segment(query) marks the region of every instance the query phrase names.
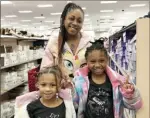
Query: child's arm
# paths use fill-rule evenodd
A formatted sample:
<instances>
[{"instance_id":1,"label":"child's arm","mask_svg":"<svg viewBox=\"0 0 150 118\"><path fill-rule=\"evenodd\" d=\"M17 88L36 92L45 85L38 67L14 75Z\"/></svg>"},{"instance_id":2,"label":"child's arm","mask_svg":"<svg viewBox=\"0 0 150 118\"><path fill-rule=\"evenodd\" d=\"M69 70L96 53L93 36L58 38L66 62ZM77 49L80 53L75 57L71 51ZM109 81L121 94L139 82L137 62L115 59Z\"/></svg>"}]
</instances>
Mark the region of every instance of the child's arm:
<instances>
[{"instance_id":1,"label":"child's arm","mask_svg":"<svg viewBox=\"0 0 150 118\"><path fill-rule=\"evenodd\" d=\"M123 103L125 106L126 107L129 109L132 109L137 110L141 108L142 106L142 99L138 90L133 83L129 82L129 77L127 77L126 82L121 84L120 89L120 91L123 97Z\"/></svg>"}]
</instances>

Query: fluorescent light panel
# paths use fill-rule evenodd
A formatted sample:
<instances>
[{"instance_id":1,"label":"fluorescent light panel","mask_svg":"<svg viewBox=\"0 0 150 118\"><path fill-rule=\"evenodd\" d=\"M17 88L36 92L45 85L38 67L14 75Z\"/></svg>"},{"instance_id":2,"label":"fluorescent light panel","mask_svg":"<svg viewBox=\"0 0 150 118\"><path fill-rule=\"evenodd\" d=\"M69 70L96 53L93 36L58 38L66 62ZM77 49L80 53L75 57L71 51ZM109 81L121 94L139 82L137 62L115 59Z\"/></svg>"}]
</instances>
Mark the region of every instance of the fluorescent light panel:
<instances>
[{"instance_id":1,"label":"fluorescent light panel","mask_svg":"<svg viewBox=\"0 0 150 118\"><path fill-rule=\"evenodd\" d=\"M131 4L130 7L141 7L146 6L146 4Z\"/></svg>"},{"instance_id":2,"label":"fluorescent light panel","mask_svg":"<svg viewBox=\"0 0 150 118\"><path fill-rule=\"evenodd\" d=\"M53 23L55 21L45 21L43 22L48 22Z\"/></svg>"},{"instance_id":3,"label":"fluorescent light panel","mask_svg":"<svg viewBox=\"0 0 150 118\"><path fill-rule=\"evenodd\" d=\"M32 20L20 20L23 22L30 22Z\"/></svg>"},{"instance_id":4,"label":"fluorescent light panel","mask_svg":"<svg viewBox=\"0 0 150 118\"><path fill-rule=\"evenodd\" d=\"M86 10L86 7L82 7L83 10Z\"/></svg>"},{"instance_id":5,"label":"fluorescent light panel","mask_svg":"<svg viewBox=\"0 0 150 118\"><path fill-rule=\"evenodd\" d=\"M40 17L33 17L36 19L42 19L46 18L42 16Z\"/></svg>"},{"instance_id":6,"label":"fluorescent light panel","mask_svg":"<svg viewBox=\"0 0 150 118\"><path fill-rule=\"evenodd\" d=\"M73 1L67 1L67 3L71 3Z\"/></svg>"},{"instance_id":7,"label":"fluorescent light panel","mask_svg":"<svg viewBox=\"0 0 150 118\"><path fill-rule=\"evenodd\" d=\"M113 10L100 10L100 12L113 12Z\"/></svg>"},{"instance_id":8,"label":"fluorescent light panel","mask_svg":"<svg viewBox=\"0 0 150 118\"><path fill-rule=\"evenodd\" d=\"M60 12L58 13L51 13L51 15L61 15L63 13Z\"/></svg>"},{"instance_id":9,"label":"fluorescent light panel","mask_svg":"<svg viewBox=\"0 0 150 118\"><path fill-rule=\"evenodd\" d=\"M37 5L37 7L44 8L49 7L53 7L53 5L51 4L45 4L41 5Z\"/></svg>"},{"instance_id":10,"label":"fluorescent light panel","mask_svg":"<svg viewBox=\"0 0 150 118\"><path fill-rule=\"evenodd\" d=\"M15 15L9 15L5 16L5 17L9 18L18 17Z\"/></svg>"},{"instance_id":11,"label":"fluorescent light panel","mask_svg":"<svg viewBox=\"0 0 150 118\"><path fill-rule=\"evenodd\" d=\"M20 13L31 13L33 12L29 10L26 10L22 11L17 11Z\"/></svg>"},{"instance_id":12,"label":"fluorescent light panel","mask_svg":"<svg viewBox=\"0 0 150 118\"><path fill-rule=\"evenodd\" d=\"M10 1L1 1L1 3L2 5L7 4L12 4L12 2Z\"/></svg>"},{"instance_id":13,"label":"fluorescent light panel","mask_svg":"<svg viewBox=\"0 0 150 118\"><path fill-rule=\"evenodd\" d=\"M101 1L100 3L102 4L106 4L117 3L117 1Z\"/></svg>"}]
</instances>

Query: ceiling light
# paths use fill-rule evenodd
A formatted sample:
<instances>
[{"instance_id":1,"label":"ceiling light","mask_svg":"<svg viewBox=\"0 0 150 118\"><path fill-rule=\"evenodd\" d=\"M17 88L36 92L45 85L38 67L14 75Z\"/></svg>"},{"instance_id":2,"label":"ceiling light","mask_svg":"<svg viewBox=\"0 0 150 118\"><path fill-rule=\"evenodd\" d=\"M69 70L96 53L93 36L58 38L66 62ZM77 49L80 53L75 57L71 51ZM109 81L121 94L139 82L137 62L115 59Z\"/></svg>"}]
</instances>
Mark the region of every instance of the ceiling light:
<instances>
[{"instance_id":1,"label":"ceiling light","mask_svg":"<svg viewBox=\"0 0 150 118\"><path fill-rule=\"evenodd\" d=\"M83 10L86 10L86 7L82 7Z\"/></svg>"},{"instance_id":2,"label":"ceiling light","mask_svg":"<svg viewBox=\"0 0 150 118\"><path fill-rule=\"evenodd\" d=\"M51 15L61 15L63 13L51 13Z\"/></svg>"},{"instance_id":3,"label":"ceiling light","mask_svg":"<svg viewBox=\"0 0 150 118\"><path fill-rule=\"evenodd\" d=\"M7 15L9 16L4 16L8 18L18 17L15 15Z\"/></svg>"},{"instance_id":4,"label":"ceiling light","mask_svg":"<svg viewBox=\"0 0 150 118\"><path fill-rule=\"evenodd\" d=\"M112 16L100 16L100 18L110 18Z\"/></svg>"},{"instance_id":5,"label":"ceiling light","mask_svg":"<svg viewBox=\"0 0 150 118\"><path fill-rule=\"evenodd\" d=\"M55 21L45 21L43 22L48 22L53 23Z\"/></svg>"},{"instance_id":6,"label":"ceiling light","mask_svg":"<svg viewBox=\"0 0 150 118\"><path fill-rule=\"evenodd\" d=\"M30 22L32 20L20 20L23 22Z\"/></svg>"},{"instance_id":7,"label":"ceiling light","mask_svg":"<svg viewBox=\"0 0 150 118\"><path fill-rule=\"evenodd\" d=\"M10 1L1 1L2 6L4 4L12 4L12 2Z\"/></svg>"},{"instance_id":8,"label":"ceiling light","mask_svg":"<svg viewBox=\"0 0 150 118\"><path fill-rule=\"evenodd\" d=\"M67 1L67 3L72 3L72 1Z\"/></svg>"},{"instance_id":9,"label":"ceiling light","mask_svg":"<svg viewBox=\"0 0 150 118\"><path fill-rule=\"evenodd\" d=\"M123 13L128 15L131 14L136 14L136 12L125 12Z\"/></svg>"},{"instance_id":10,"label":"ceiling light","mask_svg":"<svg viewBox=\"0 0 150 118\"><path fill-rule=\"evenodd\" d=\"M147 5L145 4L134 4L130 5L130 7L142 7Z\"/></svg>"},{"instance_id":11,"label":"ceiling light","mask_svg":"<svg viewBox=\"0 0 150 118\"><path fill-rule=\"evenodd\" d=\"M24 11L17 11L20 13L32 13L32 11L28 10Z\"/></svg>"},{"instance_id":12,"label":"ceiling light","mask_svg":"<svg viewBox=\"0 0 150 118\"><path fill-rule=\"evenodd\" d=\"M85 13L85 17L90 15L86 14Z\"/></svg>"},{"instance_id":13,"label":"ceiling light","mask_svg":"<svg viewBox=\"0 0 150 118\"><path fill-rule=\"evenodd\" d=\"M117 3L117 1L102 1L99 3L104 4L108 4L113 3Z\"/></svg>"},{"instance_id":14,"label":"ceiling light","mask_svg":"<svg viewBox=\"0 0 150 118\"><path fill-rule=\"evenodd\" d=\"M53 7L53 5L51 4L44 4L46 5L42 4L44 5L37 5L37 7L44 8L49 7Z\"/></svg>"},{"instance_id":15,"label":"ceiling light","mask_svg":"<svg viewBox=\"0 0 150 118\"><path fill-rule=\"evenodd\" d=\"M113 10L100 10L100 12L113 12Z\"/></svg>"},{"instance_id":16,"label":"ceiling light","mask_svg":"<svg viewBox=\"0 0 150 118\"><path fill-rule=\"evenodd\" d=\"M42 19L46 18L42 16L40 17L33 17L36 19Z\"/></svg>"}]
</instances>

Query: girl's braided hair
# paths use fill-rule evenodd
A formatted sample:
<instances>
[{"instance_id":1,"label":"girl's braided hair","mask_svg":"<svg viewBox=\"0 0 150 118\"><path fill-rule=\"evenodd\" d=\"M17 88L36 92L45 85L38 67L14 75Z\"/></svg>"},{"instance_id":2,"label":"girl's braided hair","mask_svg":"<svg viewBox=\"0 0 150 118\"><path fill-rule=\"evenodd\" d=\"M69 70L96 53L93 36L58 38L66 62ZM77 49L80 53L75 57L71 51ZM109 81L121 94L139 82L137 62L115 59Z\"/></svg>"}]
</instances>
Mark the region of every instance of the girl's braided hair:
<instances>
[{"instance_id":1,"label":"girl's braided hair","mask_svg":"<svg viewBox=\"0 0 150 118\"><path fill-rule=\"evenodd\" d=\"M108 56L107 51L104 46L104 41L100 39L99 39L94 42L90 42L92 45L86 49L85 56L86 60L87 58L89 53L93 51L94 50L98 50L103 51L106 56Z\"/></svg>"},{"instance_id":2,"label":"girl's braided hair","mask_svg":"<svg viewBox=\"0 0 150 118\"><path fill-rule=\"evenodd\" d=\"M57 64L56 66L48 67L47 67L43 69L38 72L36 78L37 76L37 82L43 74L52 74L50 73L54 74L55 78L56 84L59 85L59 81L60 83L63 78L64 77L61 69ZM57 86L57 90L58 92L58 88Z\"/></svg>"}]
</instances>

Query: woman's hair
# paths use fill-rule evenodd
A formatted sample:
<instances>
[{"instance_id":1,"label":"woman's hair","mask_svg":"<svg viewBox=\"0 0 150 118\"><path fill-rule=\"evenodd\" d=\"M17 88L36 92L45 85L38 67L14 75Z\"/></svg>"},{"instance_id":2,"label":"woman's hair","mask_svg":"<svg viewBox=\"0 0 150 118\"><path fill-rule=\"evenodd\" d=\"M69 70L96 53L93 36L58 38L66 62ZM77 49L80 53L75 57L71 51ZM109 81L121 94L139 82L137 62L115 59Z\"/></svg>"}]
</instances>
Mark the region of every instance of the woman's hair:
<instances>
[{"instance_id":1,"label":"woman's hair","mask_svg":"<svg viewBox=\"0 0 150 118\"><path fill-rule=\"evenodd\" d=\"M89 53L93 51L94 50L96 50L103 51L107 58L108 56L107 51L104 46L104 41L99 39L99 40L94 41L96 42L89 42L93 44L92 45L86 49L85 56L86 60L87 58Z\"/></svg>"},{"instance_id":2,"label":"woman's hair","mask_svg":"<svg viewBox=\"0 0 150 118\"><path fill-rule=\"evenodd\" d=\"M61 15L60 22L60 30L58 40L58 58L59 56L58 61L60 64L62 60L62 56L64 45L67 40L67 32L64 25L64 21L68 13L72 10L78 9L81 10L81 11L83 14L84 17L84 12L81 7L77 5L74 3L68 3L65 7Z\"/></svg>"},{"instance_id":3,"label":"woman's hair","mask_svg":"<svg viewBox=\"0 0 150 118\"><path fill-rule=\"evenodd\" d=\"M41 70L37 73L37 82L43 74L54 74L56 83L58 86L60 84L59 81L60 83L63 78L63 74L62 71L60 67L56 65L57 66L48 67ZM57 89L58 91L58 88Z\"/></svg>"}]
</instances>

